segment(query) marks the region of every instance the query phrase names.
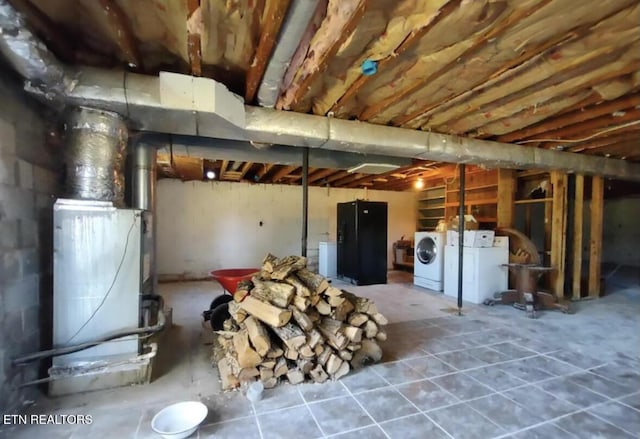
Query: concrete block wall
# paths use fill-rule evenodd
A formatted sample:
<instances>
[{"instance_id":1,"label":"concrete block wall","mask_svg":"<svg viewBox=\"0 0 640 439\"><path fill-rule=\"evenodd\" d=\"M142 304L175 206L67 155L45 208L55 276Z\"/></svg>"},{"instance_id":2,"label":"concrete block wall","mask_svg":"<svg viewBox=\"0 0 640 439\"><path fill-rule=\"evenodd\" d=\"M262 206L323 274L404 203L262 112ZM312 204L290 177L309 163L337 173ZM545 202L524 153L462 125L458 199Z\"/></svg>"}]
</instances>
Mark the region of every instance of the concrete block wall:
<instances>
[{"instance_id":1,"label":"concrete block wall","mask_svg":"<svg viewBox=\"0 0 640 439\"><path fill-rule=\"evenodd\" d=\"M26 367L16 368L11 365L11 359L20 355L51 347L52 286L52 207L59 190L60 168L57 154L45 144L47 110L23 92L19 79L4 76L0 79L0 181L0 327L2 331L0 338L0 413L11 414L19 412L27 399L32 399L36 388L17 389L21 383L35 379L46 369L46 364L35 363Z\"/></svg>"}]
</instances>

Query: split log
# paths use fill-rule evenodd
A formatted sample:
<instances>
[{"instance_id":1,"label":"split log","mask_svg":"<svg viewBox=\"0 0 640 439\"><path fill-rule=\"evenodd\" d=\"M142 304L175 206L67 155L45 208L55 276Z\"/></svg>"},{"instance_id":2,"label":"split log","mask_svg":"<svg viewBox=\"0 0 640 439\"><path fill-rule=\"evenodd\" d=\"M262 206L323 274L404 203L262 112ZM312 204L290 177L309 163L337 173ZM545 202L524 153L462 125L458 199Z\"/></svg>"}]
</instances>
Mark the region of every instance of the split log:
<instances>
[{"instance_id":1,"label":"split log","mask_svg":"<svg viewBox=\"0 0 640 439\"><path fill-rule=\"evenodd\" d=\"M237 332L240 328L238 324L235 320L231 319L226 319L223 323L223 330L227 331L228 332L233 332L233 333Z\"/></svg>"},{"instance_id":2,"label":"split log","mask_svg":"<svg viewBox=\"0 0 640 439\"><path fill-rule=\"evenodd\" d=\"M304 344L306 343L306 336L304 332L298 326L291 323L289 323L286 325L281 327L273 328L274 333L281 339L290 350L296 350Z\"/></svg>"},{"instance_id":3,"label":"split log","mask_svg":"<svg viewBox=\"0 0 640 439\"><path fill-rule=\"evenodd\" d=\"M369 299L362 297L357 296L349 292L343 291L343 297L353 304L355 312L367 314L371 315L377 313L377 307Z\"/></svg>"},{"instance_id":4,"label":"split log","mask_svg":"<svg viewBox=\"0 0 640 439\"><path fill-rule=\"evenodd\" d=\"M321 316L315 308L314 308L312 309L311 309L306 313L310 320L315 323L321 320Z\"/></svg>"},{"instance_id":5,"label":"split log","mask_svg":"<svg viewBox=\"0 0 640 439\"><path fill-rule=\"evenodd\" d=\"M278 383L278 379L274 377L273 377L266 380L261 380L265 389L270 389L275 387Z\"/></svg>"},{"instance_id":6,"label":"split log","mask_svg":"<svg viewBox=\"0 0 640 439\"><path fill-rule=\"evenodd\" d=\"M342 303L346 301L346 299L339 296L328 296L326 301L333 307L337 307L341 305Z\"/></svg>"},{"instance_id":7,"label":"split log","mask_svg":"<svg viewBox=\"0 0 640 439\"><path fill-rule=\"evenodd\" d=\"M246 329L242 329L235 334L233 340L234 349L237 355L238 364L242 368L250 368L259 365L263 358L253 349L251 347L249 343L248 333Z\"/></svg>"},{"instance_id":8,"label":"split log","mask_svg":"<svg viewBox=\"0 0 640 439\"><path fill-rule=\"evenodd\" d=\"M325 291L329 286L327 280L322 276L318 274L312 272L305 268L303 268L296 273L298 277L311 291L313 293L319 294Z\"/></svg>"},{"instance_id":9,"label":"split log","mask_svg":"<svg viewBox=\"0 0 640 439\"><path fill-rule=\"evenodd\" d=\"M254 277L253 279L254 287L251 291L251 296L281 308L287 308L293 298L296 288L288 284L270 281L262 281Z\"/></svg>"},{"instance_id":10,"label":"split log","mask_svg":"<svg viewBox=\"0 0 640 439\"><path fill-rule=\"evenodd\" d=\"M293 318L301 329L305 331L310 331L313 327L313 323L309 317L294 306L292 306L289 308L292 312Z\"/></svg>"},{"instance_id":11,"label":"split log","mask_svg":"<svg viewBox=\"0 0 640 439\"><path fill-rule=\"evenodd\" d=\"M361 349L362 345L359 343L350 343L347 347L347 349L353 352L357 351L357 350Z\"/></svg>"},{"instance_id":12,"label":"split log","mask_svg":"<svg viewBox=\"0 0 640 439\"><path fill-rule=\"evenodd\" d=\"M366 339L367 338L375 338L378 332L378 327L374 321L370 320L368 320L364 326L364 331Z\"/></svg>"},{"instance_id":13,"label":"split log","mask_svg":"<svg viewBox=\"0 0 640 439\"><path fill-rule=\"evenodd\" d=\"M355 309L353 305L349 300L345 300L333 310L332 314L334 318L341 321L345 321L348 317L350 313Z\"/></svg>"},{"instance_id":14,"label":"split log","mask_svg":"<svg viewBox=\"0 0 640 439\"><path fill-rule=\"evenodd\" d=\"M288 368L286 359L282 358L280 358L277 362L275 367L274 368L274 375L276 378L284 375L288 372Z\"/></svg>"},{"instance_id":15,"label":"split log","mask_svg":"<svg viewBox=\"0 0 640 439\"><path fill-rule=\"evenodd\" d=\"M335 374L340 368L342 366L343 360L337 355L333 353L331 353L326 363L325 367L328 374L331 375Z\"/></svg>"},{"instance_id":16,"label":"split log","mask_svg":"<svg viewBox=\"0 0 640 439\"><path fill-rule=\"evenodd\" d=\"M269 358L276 359L283 356L284 355L284 351L280 348L272 345L271 349L269 351L266 356Z\"/></svg>"},{"instance_id":17,"label":"split log","mask_svg":"<svg viewBox=\"0 0 640 439\"><path fill-rule=\"evenodd\" d=\"M348 319L348 323L353 326L357 326L358 327L363 325L369 318L367 314L359 313L355 312L350 315Z\"/></svg>"},{"instance_id":18,"label":"split log","mask_svg":"<svg viewBox=\"0 0 640 439\"><path fill-rule=\"evenodd\" d=\"M277 265L278 258L274 255L270 253L268 253L265 257L262 262L262 270L266 271L266 272L270 273L272 272L275 265Z\"/></svg>"},{"instance_id":19,"label":"split log","mask_svg":"<svg viewBox=\"0 0 640 439\"><path fill-rule=\"evenodd\" d=\"M376 340L381 341L386 341L388 337L387 338L387 334L385 331L379 330L379 331L376 335Z\"/></svg>"},{"instance_id":20,"label":"split log","mask_svg":"<svg viewBox=\"0 0 640 439\"><path fill-rule=\"evenodd\" d=\"M284 357L287 359L292 360L294 361L298 359L299 355L298 351L295 349L286 348L284 353Z\"/></svg>"},{"instance_id":21,"label":"split log","mask_svg":"<svg viewBox=\"0 0 640 439\"><path fill-rule=\"evenodd\" d=\"M283 280L295 288L296 295L303 297L308 297L311 295L311 291L309 289L295 274L291 274Z\"/></svg>"},{"instance_id":22,"label":"split log","mask_svg":"<svg viewBox=\"0 0 640 439\"><path fill-rule=\"evenodd\" d=\"M300 370L298 368L294 368L289 370L286 375L288 380L291 384L298 384L303 382L304 380L304 373Z\"/></svg>"},{"instance_id":23,"label":"split log","mask_svg":"<svg viewBox=\"0 0 640 439\"><path fill-rule=\"evenodd\" d=\"M314 368L315 364L311 361L307 359L299 359L297 362L297 368L303 372L303 374L307 374Z\"/></svg>"},{"instance_id":24,"label":"split log","mask_svg":"<svg viewBox=\"0 0 640 439\"><path fill-rule=\"evenodd\" d=\"M260 380L263 382L273 377L274 377L274 373L273 369L262 367L260 367L259 370Z\"/></svg>"},{"instance_id":25,"label":"split log","mask_svg":"<svg viewBox=\"0 0 640 439\"><path fill-rule=\"evenodd\" d=\"M235 293L233 293L233 295L234 301L238 303L244 301L245 297L249 295L250 290L248 289L237 289Z\"/></svg>"},{"instance_id":26,"label":"split log","mask_svg":"<svg viewBox=\"0 0 640 439\"><path fill-rule=\"evenodd\" d=\"M322 293L327 296L334 297L341 296L343 291L335 287L330 286Z\"/></svg>"},{"instance_id":27,"label":"split log","mask_svg":"<svg viewBox=\"0 0 640 439\"><path fill-rule=\"evenodd\" d=\"M268 360L264 360L261 364L260 366L266 368L272 369L274 368L276 364L276 360L270 359Z\"/></svg>"},{"instance_id":28,"label":"split log","mask_svg":"<svg viewBox=\"0 0 640 439\"><path fill-rule=\"evenodd\" d=\"M226 390L230 390L235 388L239 386L240 382L233 372L226 358L221 358L217 364L219 373L221 381L222 389Z\"/></svg>"},{"instance_id":29,"label":"split log","mask_svg":"<svg viewBox=\"0 0 640 439\"><path fill-rule=\"evenodd\" d=\"M319 355L318 353L317 359L318 363L323 365L324 366L327 362L329 358L333 353L332 349L326 346L325 345L323 350Z\"/></svg>"},{"instance_id":30,"label":"split log","mask_svg":"<svg viewBox=\"0 0 640 439\"><path fill-rule=\"evenodd\" d=\"M285 325L290 321L292 314L290 310L282 309L261 301L248 295L241 303L241 307L250 314L271 327L281 327Z\"/></svg>"},{"instance_id":31,"label":"split log","mask_svg":"<svg viewBox=\"0 0 640 439\"><path fill-rule=\"evenodd\" d=\"M321 299L320 295L318 294L312 294L309 298L309 299L311 306L315 306Z\"/></svg>"},{"instance_id":32,"label":"split log","mask_svg":"<svg viewBox=\"0 0 640 439\"><path fill-rule=\"evenodd\" d=\"M331 314L332 309L330 305L326 302L324 300L320 299L315 305L316 310L322 315L327 315Z\"/></svg>"},{"instance_id":33,"label":"split log","mask_svg":"<svg viewBox=\"0 0 640 439\"><path fill-rule=\"evenodd\" d=\"M305 344L298 349L299 355L299 356L303 358L303 359L310 360L315 358L315 354L312 348L307 344Z\"/></svg>"},{"instance_id":34,"label":"split log","mask_svg":"<svg viewBox=\"0 0 640 439\"><path fill-rule=\"evenodd\" d=\"M361 349L355 352L351 361L351 365L353 369L358 369L364 366L371 364L376 363L380 361L382 357L382 351L377 343L373 340L365 339L362 343Z\"/></svg>"},{"instance_id":35,"label":"split log","mask_svg":"<svg viewBox=\"0 0 640 439\"><path fill-rule=\"evenodd\" d=\"M318 330L314 328L307 333L307 345L313 349L323 340L322 336Z\"/></svg>"},{"instance_id":36,"label":"split log","mask_svg":"<svg viewBox=\"0 0 640 439\"><path fill-rule=\"evenodd\" d=\"M333 379L336 380L340 379L343 375L344 376L348 374L350 370L350 366L348 362L344 360L340 367L332 376Z\"/></svg>"},{"instance_id":37,"label":"split log","mask_svg":"<svg viewBox=\"0 0 640 439\"><path fill-rule=\"evenodd\" d=\"M315 346L314 351L314 352L317 358L325 349L325 348L324 344L319 344Z\"/></svg>"},{"instance_id":38,"label":"split log","mask_svg":"<svg viewBox=\"0 0 640 439\"><path fill-rule=\"evenodd\" d=\"M247 312L241 308L239 303L235 301L229 301L227 307L228 305L228 311L231 317L238 323L242 323L247 317Z\"/></svg>"},{"instance_id":39,"label":"split log","mask_svg":"<svg viewBox=\"0 0 640 439\"><path fill-rule=\"evenodd\" d=\"M357 327L351 326L346 326L342 329L347 338L352 342L357 343L361 341L362 337L362 329Z\"/></svg>"},{"instance_id":40,"label":"split log","mask_svg":"<svg viewBox=\"0 0 640 439\"><path fill-rule=\"evenodd\" d=\"M376 313L372 315L372 316L375 322L379 325L384 325L388 324L388 320L383 315L379 313Z\"/></svg>"},{"instance_id":41,"label":"split log","mask_svg":"<svg viewBox=\"0 0 640 439\"><path fill-rule=\"evenodd\" d=\"M353 353L350 351L346 349L342 350L338 353L338 354L342 360L347 361L345 362L351 361L353 357Z\"/></svg>"},{"instance_id":42,"label":"split log","mask_svg":"<svg viewBox=\"0 0 640 439\"><path fill-rule=\"evenodd\" d=\"M317 383L323 383L328 380L328 376L321 365L319 363L315 368L310 371L309 374L313 380Z\"/></svg>"},{"instance_id":43,"label":"split log","mask_svg":"<svg viewBox=\"0 0 640 439\"><path fill-rule=\"evenodd\" d=\"M257 367L254 367L250 368L245 368L241 370L238 376L238 378L241 383L243 382L254 381L256 377L257 377L261 374L260 373Z\"/></svg>"},{"instance_id":44,"label":"split log","mask_svg":"<svg viewBox=\"0 0 640 439\"><path fill-rule=\"evenodd\" d=\"M306 312L311 304L309 299L308 298L296 295L295 297L294 295L292 302L294 307L295 306L299 311L303 312Z\"/></svg>"},{"instance_id":45,"label":"split log","mask_svg":"<svg viewBox=\"0 0 640 439\"><path fill-rule=\"evenodd\" d=\"M251 342L257 353L263 357L267 354L271 346L269 334L268 334L266 329L260 321L250 316L244 322Z\"/></svg>"},{"instance_id":46,"label":"split log","mask_svg":"<svg viewBox=\"0 0 640 439\"><path fill-rule=\"evenodd\" d=\"M306 267L306 257L296 256L288 256L284 258L277 261L277 265L272 268L271 275L271 279L279 280L283 280L291 274L297 271Z\"/></svg>"}]
</instances>

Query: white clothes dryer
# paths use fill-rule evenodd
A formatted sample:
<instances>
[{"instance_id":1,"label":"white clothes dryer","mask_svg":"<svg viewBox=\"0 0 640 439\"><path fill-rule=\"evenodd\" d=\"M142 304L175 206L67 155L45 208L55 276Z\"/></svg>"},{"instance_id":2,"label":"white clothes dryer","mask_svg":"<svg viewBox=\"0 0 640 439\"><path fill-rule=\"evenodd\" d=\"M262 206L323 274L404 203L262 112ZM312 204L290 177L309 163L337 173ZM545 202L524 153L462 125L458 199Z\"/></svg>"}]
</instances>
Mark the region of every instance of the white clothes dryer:
<instances>
[{"instance_id":1,"label":"white clothes dryer","mask_svg":"<svg viewBox=\"0 0 640 439\"><path fill-rule=\"evenodd\" d=\"M414 244L414 284L418 286L430 289L436 291L443 291L444 253L446 234L442 232L416 232Z\"/></svg>"}]
</instances>

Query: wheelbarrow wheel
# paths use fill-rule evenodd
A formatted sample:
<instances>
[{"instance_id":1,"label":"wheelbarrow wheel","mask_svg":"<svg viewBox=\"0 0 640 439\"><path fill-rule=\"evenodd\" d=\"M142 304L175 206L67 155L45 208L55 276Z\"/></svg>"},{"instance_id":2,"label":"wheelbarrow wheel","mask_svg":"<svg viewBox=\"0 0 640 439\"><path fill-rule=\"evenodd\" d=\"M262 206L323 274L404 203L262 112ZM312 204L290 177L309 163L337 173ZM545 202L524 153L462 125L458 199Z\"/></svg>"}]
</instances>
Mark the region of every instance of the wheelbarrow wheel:
<instances>
[{"instance_id":1,"label":"wheelbarrow wheel","mask_svg":"<svg viewBox=\"0 0 640 439\"><path fill-rule=\"evenodd\" d=\"M222 294L213 299L213 300L210 305L210 310L213 310L222 304L225 304L233 300L233 296L228 294Z\"/></svg>"},{"instance_id":2,"label":"wheelbarrow wheel","mask_svg":"<svg viewBox=\"0 0 640 439\"><path fill-rule=\"evenodd\" d=\"M211 311L210 320L211 327L215 331L223 330L223 325L225 320L229 319L231 317L228 310L228 300L227 302L220 304Z\"/></svg>"}]
</instances>

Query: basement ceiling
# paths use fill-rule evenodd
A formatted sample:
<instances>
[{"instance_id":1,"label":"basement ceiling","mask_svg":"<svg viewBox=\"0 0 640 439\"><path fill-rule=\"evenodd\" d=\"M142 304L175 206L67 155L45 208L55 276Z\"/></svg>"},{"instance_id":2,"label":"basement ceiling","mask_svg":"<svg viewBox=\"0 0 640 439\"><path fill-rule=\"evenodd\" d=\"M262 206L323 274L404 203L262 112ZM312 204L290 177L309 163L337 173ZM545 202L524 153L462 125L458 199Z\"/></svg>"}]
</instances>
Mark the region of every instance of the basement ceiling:
<instances>
[{"instance_id":1,"label":"basement ceiling","mask_svg":"<svg viewBox=\"0 0 640 439\"><path fill-rule=\"evenodd\" d=\"M513 0L509 1L385 0L320 0L310 21L307 31L293 43L297 49L280 81L280 92L274 106L278 109L477 138L618 158L640 162L640 3L636 0ZM29 24L59 58L71 64L116 67L153 75L163 70L214 78L245 98L248 105L256 102L256 92L275 47L289 36L279 32L291 0L10 0L27 18ZM270 171L286 181L295 179L297 170L276 167ZM252 164L245 176L259 165Z\"/></svg>"}]
</instances>

